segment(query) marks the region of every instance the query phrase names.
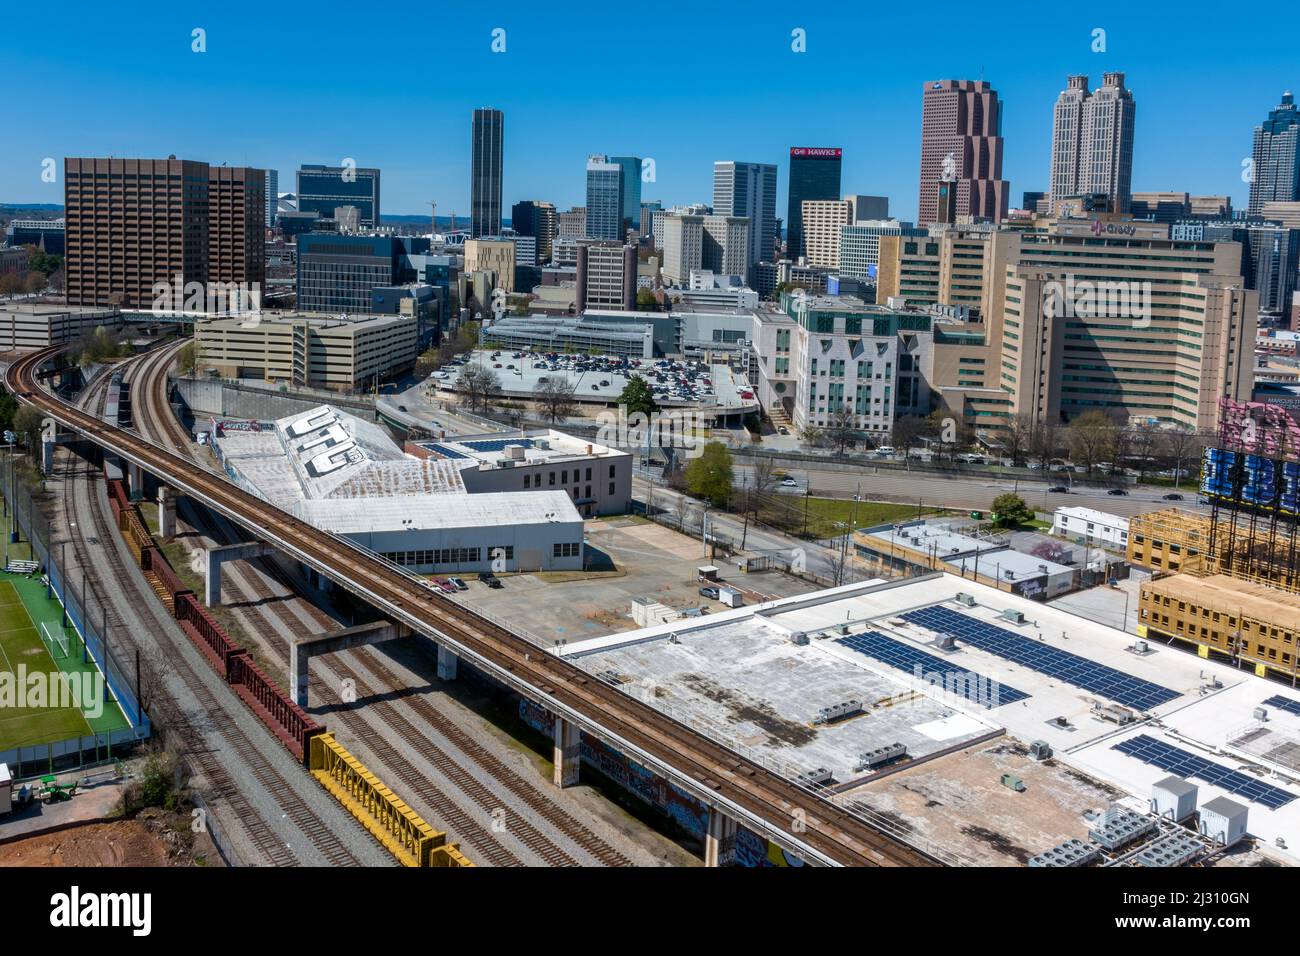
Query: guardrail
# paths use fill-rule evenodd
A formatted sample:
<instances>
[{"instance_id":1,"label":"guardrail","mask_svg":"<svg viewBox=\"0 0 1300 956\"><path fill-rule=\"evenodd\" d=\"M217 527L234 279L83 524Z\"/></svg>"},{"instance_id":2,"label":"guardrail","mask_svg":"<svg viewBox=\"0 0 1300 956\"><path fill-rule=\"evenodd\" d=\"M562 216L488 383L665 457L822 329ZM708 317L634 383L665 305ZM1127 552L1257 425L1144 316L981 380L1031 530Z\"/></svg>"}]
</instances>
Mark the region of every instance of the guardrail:
<instances>
[{"instance_id":1,"label":"guardrail","mask_svg":"<svg viewBox=\"0 0 1300 956\"><path fill-rule=\"evenodd\" d=\"M199 648L216 668L224 680L230 683L231 659L237 655L246 653L244 648L235 644L232 640L201 604L193 592L185 591L175 595L175 615L178 622Z\"/></svg>"}]
</instances>

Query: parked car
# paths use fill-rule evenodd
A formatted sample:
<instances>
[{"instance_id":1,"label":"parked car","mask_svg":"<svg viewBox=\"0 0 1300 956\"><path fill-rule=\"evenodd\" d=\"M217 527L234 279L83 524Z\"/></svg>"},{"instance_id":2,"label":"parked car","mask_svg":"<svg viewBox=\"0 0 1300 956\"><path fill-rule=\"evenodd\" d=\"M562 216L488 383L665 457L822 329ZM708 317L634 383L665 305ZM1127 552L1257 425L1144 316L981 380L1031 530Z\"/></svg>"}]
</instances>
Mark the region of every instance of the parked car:
<instances>
[{"instance_id":1,"label":"parked car","mask_svg":"<svg viewBox=\"0 0 1300 956\"><path fill-rule=\"evenodd\" d=\"M455 593L456 589L447 579L433 579L432 584L439 590L445 593Z\"/></svg>"},{"instance_id":2,"label":"parked car","mask_svg":"<svg viewBox=\"0 0 1300 956\"><path fill-rule=\"evenodd\" d=\"M779 434L784 435L788 435L789 431L787 427L783 426L779 426L778 429Z\"/></svg>"},{"instance_id":3,"label":"parked car","mask_svg":"<svg viewBox=\"0 0 1300 956\"><path fill-rule=\"evenodd\" d=\"M1070 492L1069 487L1057 485L1047 488L1049 493L1060 494L1069 494Z\"/></svg>"},{"instance_id":4,"label":"parked car","mask_svg":"<svg viewBox=\"0 0 1300 956\"><path fill-rule=\"evenodd\" d=\"M781 482L782 487L798 487L798 482L792 477L785 477Z\"/></svg>"},{"instance_id":5,"label":"parked car","mask_svg":"<svg viewBox=\"0 0 1300 956\"><path fill-rule=\"evenodd\" d=\"M1183 495L1178 493L1170 493L1163 495L1163 500L1170 501L1181 501L1185 500Z\"/></svg>"},{"instance_id":6,"label":"parked car","mask_svg":"<svg viewBox=\"0 0 1300 956\"><path fill-rule=\"evenodd\" d=\"M460 577L452 577L448 579L457 591L464 591L468 590L468 586Z\"/></svg>"},{"instance_id":7,"label":"parked car","mask_svg":"<svg viewBox=\"0 0 1300 956\"><path fill-rule=\"evenodd\" d=\"M498 589L503 587L502 582L491 572L479 572L478 577L479 581L494 589Z\"/></svg>"},{"instance_id":8,"label":"parked car","mask_svg":"<svg viewBox=\"0 0 1300 956\"><path fill-rule=\"evenodd\" d=\"M720 596L719 588L714 586L704 586L699 589L700 595L713 600L718 600Z\"/></svg>"},{"instance_id":9,"label":"parked car","mask_svg":"<svg viewBox=\"0 0 1300 956\"><path fill-rule=\"evenodd\" d=\"M1128 491L1122 488L1112 488L1107 491L1107 494L1113 496L1128 496Z\"/></svg>"}]
</instances>

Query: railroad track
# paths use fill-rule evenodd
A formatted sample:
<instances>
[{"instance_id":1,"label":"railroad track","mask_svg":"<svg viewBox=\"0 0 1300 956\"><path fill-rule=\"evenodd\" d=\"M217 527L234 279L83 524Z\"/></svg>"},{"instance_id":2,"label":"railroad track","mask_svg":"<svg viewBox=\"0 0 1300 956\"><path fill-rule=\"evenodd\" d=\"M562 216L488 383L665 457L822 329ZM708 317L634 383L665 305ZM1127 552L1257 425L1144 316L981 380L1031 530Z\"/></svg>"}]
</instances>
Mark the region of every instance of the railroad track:
<instances>
[{"instance_id":1,"label":"railroad track","mask_svg":"<svg viewBox=\"0 0 1300 956\"><path fill-rule=\"evenodd\" d=\"M283 809L290 820L330 865L359 865L359 861L320 818L309 810L291 785L235 727L231 710L212 693L185 659L169 627L161 621L150 631L166 654L167 665L185 684L226 746L237 755L259 785ZM117 530L107 516L99 495L98 469L84 459L71 453L66 457L62 496L63 509L75 555L88 555L90 544L100 544L108 569L96 562L77 562L100 607L107 633L130 634L115 605L104 596L122 591L132 575L120 553ZM175 699L168 694L147 653L140 654L141 674L158 693L150 703L158 723L182 742L184 758L201 773L212 802L225 802L241 829L270 866L297 866L298 859L246 798L246 784L238 783ZM106 396L100 389L82 399L102 414ZM95 534L93 542L82 520L88 514ZM152 612L157 611L153 601L144 602ZM84 507L77 492L84 491Z\"/></svg>"},{"instance_id":2,"label":"railroad track","mask_svg":"<svg viewBox=\"0 0 1300 956\"><path fill-rule=\"evenodd\" d=\"M612 745L705 797L746 825L770 835L802 856L831 864L929 866L939 864L931 855L879 830L845 808L730 751L725 746L677 722L521 638L434 593L401 569L384 563L346 539L322 532L211 474L196 472L195 464L121 429L110 428L40 388L34 369L62 350L57 347L23 356L6 370L6 384L19 398L155 474L178 489L195 496L237 524L253 523L288 556L318 569L388 615L441 642L561 716L609 741Z\"/></svg>"}]
</instances>

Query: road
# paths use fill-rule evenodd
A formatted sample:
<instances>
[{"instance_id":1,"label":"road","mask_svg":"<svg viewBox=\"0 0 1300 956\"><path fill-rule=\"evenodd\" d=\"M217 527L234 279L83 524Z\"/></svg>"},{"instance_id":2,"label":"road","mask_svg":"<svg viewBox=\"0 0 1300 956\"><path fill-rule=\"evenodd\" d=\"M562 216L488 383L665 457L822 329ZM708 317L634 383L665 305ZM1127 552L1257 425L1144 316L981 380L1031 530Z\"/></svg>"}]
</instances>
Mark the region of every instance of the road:
<instances>
[{"instance_id":1,"label":"road","mask_svg":"<svg viewBox=\"0 0 1300 956\"><path fill-rule=\"evenodd\" d=\"M1007 492L1016 492L1034 509L1049 513L1062 506L1086 507L1126 517L1166 507L1209 511L1206 507L1197 505L1195 490L1183 491L1186 500L1179 502L1162 500L1169 488L1135 486L1127 496L1113 496L1095 488L1081 489L1069 494L1048 493L1046 483L1016 481L1009 479L975 478L879 470L870 466L836 471L784 466L778 469L786 472L798 482L795 488L777 488L784 493L802 495L808 487L814 496L845 498L860 492L864 499L923 504L926 508L942 508L988 510L997 496ZM739 460L734 467L736 485L753 480L753 468Z\"/></svg>"}]
</instances>

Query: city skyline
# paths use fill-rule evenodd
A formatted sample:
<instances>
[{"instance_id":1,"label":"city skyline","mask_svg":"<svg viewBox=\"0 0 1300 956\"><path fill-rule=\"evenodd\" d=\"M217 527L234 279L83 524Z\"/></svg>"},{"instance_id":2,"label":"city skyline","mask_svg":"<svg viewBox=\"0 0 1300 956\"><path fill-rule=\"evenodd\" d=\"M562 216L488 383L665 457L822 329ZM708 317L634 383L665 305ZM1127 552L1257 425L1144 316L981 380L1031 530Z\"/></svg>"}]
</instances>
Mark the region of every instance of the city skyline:
<instances>
[{"instance_id":1,"label":"city skyline","mask_svg":"<svg viewBox=\"0 0 1300 956\"><path fill-rule=\"evenodd\" d=\"M563 209L583 203L585 157L596 152L653 159L656 180L643 184L642 196L669 204L709 201L714 161L774 163L779 167L777 209L787 207L789 146L828 142L844 148L843 190L889 196L899 213L916 209L922 84L937 79L988 79L1004 107L1005 176L1016 199L1026 190L1047 190L1053 104L1067 73L1122 72L1144 106L1137 119L1133 190L1228 194L1244 209L1248 190L1240 165L1250 154L1253 129L1296 79L1283 40L1231 23L1207 38L1188 26L1168 25L1159 51L1146 47L1142 18L1128 17L1106 33L1107 52L1092 53L1094 18L1048 12L1036 35L1054 37L1051 57L1025 57L996 26L978 27L964 47L924 61L884 47L863 66L848 40L860 15L799 14L745 22L717 48L719 70L740 62L776 64L788 82L728 93L726 113L698 111L699 90L677 79L581 94L542 84L520 83L522 76L543 66L558 43L580 42L594 27L580 23L566 36L533 11L510 12L495 23L461 11L439 11L438 33L459 38L437 52L442 77L473 69L473 90L451 80L430 92L388 77L321 75L304 94L291 94L261 60L264 52L225 11L204 16L207 53L191 52L191 24L167 17L129 33L97 11L77 25L36 21L21 10L8 37L27 36L26 25L46 40L38 48L13 49L12 39L0 40L0 50L21 74L48 77L46 97L9 106L22 136L0 159L0 202L61 203L62 184L41 181L42 159L86 155L190 157L213 164L292 170L305 163L339 164L345 158L385 171L384 214L420 215L435 198L440 212L469 219L470 113L487 102L508 114L512 135L505 151L503 208L525 198L545 198ZM199 105L201 115L221 116L249 98L266 98L268 123L158 122ZM1178 62L1201 57L1201 108L1194 116L1179 108L1185 79ZM272 9L268 18L308 42L318 29ZM90 35L112 39L114 56L96 59L78 55ZM670 31L688 21L688 11L668 9L647 28ZM905 31L916 22L893 11L872 28ZM792 53L790 32L796 27L807 31L807 53ZM669 78L680 54L671 50L656 68ZM492 53L492 29L505 29L505 53ZM140 82L168 76L145 97ZM412 10L412 31L432 15ZM403 136L374 135L401 123ZM819 90L815 109L805 99L809 89ZM79 123L63 124L58 117L74 113Z\"/></svg>"}]
</instances>

